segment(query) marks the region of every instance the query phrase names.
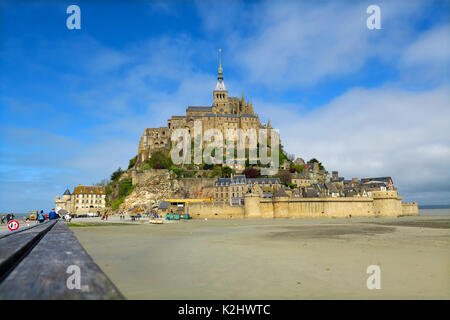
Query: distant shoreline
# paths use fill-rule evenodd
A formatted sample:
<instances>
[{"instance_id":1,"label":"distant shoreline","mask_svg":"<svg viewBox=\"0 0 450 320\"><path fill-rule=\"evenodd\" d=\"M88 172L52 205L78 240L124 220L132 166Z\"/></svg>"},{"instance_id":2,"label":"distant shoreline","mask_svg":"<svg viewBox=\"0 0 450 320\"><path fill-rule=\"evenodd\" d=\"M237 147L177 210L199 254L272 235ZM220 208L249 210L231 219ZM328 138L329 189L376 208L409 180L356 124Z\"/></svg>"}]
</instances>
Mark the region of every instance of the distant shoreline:
<instances>
[{"instance_id":1,"label":"distant shoreline","mask_svg":"<svg viewBox=\"0 0 450 320\"><path fill-rule=\"evenodd\" d=\"M422 209L450 209L450 204L444 205L420 205L419 203L419 210Z\"/></svg>"}]
</instances>

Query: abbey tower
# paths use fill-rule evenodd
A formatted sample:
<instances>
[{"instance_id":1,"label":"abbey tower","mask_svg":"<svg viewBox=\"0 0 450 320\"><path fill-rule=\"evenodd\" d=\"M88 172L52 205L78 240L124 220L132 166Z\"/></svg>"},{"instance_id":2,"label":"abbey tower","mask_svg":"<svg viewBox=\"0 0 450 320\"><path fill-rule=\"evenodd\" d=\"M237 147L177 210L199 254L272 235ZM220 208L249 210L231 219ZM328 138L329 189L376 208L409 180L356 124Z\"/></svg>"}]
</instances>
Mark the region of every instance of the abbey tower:
<instances>
[{"instance_id":1,"label":"abbey tower","mask_svg":"<svg viewBox=\"0 0 450 320\"><path fill-rule=\"evenodd\" d=\"M217 81L213 94L213 103L209 106L188 106L186 110L186 114L182 116L174 115L167 121L167 126L156 128L146 128L141 138L139 143L137 163L138 165L146 161L151 155L153 151L160 149L170 150L170 145L171 133L176 129L187 129L189 133L193 132L194 121L201 121L203 131L210 129L219 129L225 137L225 130L230 129L255 129L256 133L261 129L272 129L269 121L267 125L260 122L258 114L254 113L252 103L246 100L243 93L241 98L228 96L228 91L225 85L223 73L221 54L221 50L219 50L219 63Z\"/></svg>"}]
</instances>

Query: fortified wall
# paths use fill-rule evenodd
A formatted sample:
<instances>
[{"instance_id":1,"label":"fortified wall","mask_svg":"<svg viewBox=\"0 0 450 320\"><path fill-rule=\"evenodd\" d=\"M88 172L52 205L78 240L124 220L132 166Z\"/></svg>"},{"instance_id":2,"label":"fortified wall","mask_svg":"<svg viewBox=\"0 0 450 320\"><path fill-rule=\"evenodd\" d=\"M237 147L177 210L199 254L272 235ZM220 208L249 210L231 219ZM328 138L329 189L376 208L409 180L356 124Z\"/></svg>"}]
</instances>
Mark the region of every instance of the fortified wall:
<instances>
[{"instance_id":1,"label":"fortified wall","mask_svg":"<svg viewBox=\"0 0 450 320\"><path fill-rule=\"evenodd\" d=\"M378 191L372 192L372 197L326 198L291 198L286 196L276 197L271 199L263 198L258 193L247 193L245 196L245 206L231 206L227 204L216 202L191 203L189 207L189 213L193 219L214 218L218 219L243 218L255 219L264 218L312 218L327 217L331 218L360 217L395 217L403 214L414 215L418 215L418 208L417 203L401 203L401 198L394 189L389 191Z\"/></svg>"},{"instance_id":2,"label":"fortified wall","mask_svg":"<svg viewBox=\"0 0 450 320\"><path fill-rule=\"evenodd\" d=\"M402 203L402 215L418 215L419 212L418 205L416 202L409 202L407 203Z\"/></svg>"}]
</instances>

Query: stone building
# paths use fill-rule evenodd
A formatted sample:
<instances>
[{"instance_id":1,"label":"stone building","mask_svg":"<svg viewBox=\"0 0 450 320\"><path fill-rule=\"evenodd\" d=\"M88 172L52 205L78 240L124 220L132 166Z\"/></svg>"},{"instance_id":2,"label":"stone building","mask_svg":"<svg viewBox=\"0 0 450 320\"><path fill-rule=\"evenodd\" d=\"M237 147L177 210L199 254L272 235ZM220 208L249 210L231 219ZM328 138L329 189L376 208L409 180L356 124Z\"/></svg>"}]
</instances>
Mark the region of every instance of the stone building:
<instances>
[{"instance_id":1,"label":"stone building","mask_svg":"<svg viewBox=\"0 0 450 320\"><path fill-rule=\"evenodd\" d=\"M294 161L294 165L303 165L304 167L305 163L304 159L299 157L300 158L296 158Z\"/></svg>"},{"instance_id":2,"label":"stone building","mask_svg":"<svg viewBox=\"0 0 450 320\"><path fill-rule=\"evenodd\" d=\"M58 211L58 208L64 209L68 211L69 212L74 212L74 208L73 204L74 204L72 195L69 189L66 189L61 198L58 196L56 196L55 201L55 207Z\"/></svg>"},{"instance_id":3,"label":"stone building","mask_svg":"<svg viewBox=\"0 0 450 320\"><path fill-rule=\"evenodd\" d=\"M67 188L61 199L58 195L55 200L55 208L59 208L64 209L73 214L83 214L91 212L95 213L98 211L102 212L105 207L106 196L104 187L98 186L80 186L75 187L72 194Z\"/></svg>"},{"instance_id":4,"label":"stone building","mask_svg":"<svg viewBox=\"0 0 450 320\"><path fill-rule=\"evenodd\" d=\"M377 177L375 178L363 178L361 179L361 183L368 185L373 188L378 188L382 186L389 190L395 190L394 186L393 181L391 177ZM379 189L383 190L383 187Z\"/></svg>"},{"instance_id":5,"label":"stone building","mask_svg":"<svg viewBox=\"0 0 450 320\"><path fill-rule=\"evenodd\" d=\"M214 200L227 203L231 205L244 205L244 196L246 192L256 186L265 194L273 194L281 185L280 178L248 178L244 175L233 175L229 178L218 178L215 182L214 186L215 186Z\"/></svg>"},{"instance_id":6,"label":"stone building","mask_svg":"<svg viewBox=\"0 0 450 320\"><path fill-rule=\"evenodd\" d=\"M307 172L303 172L299 174L297 173L292 175L291 180L291 182L297 186L298 187L308 187L312 185L314 183Z\"/></svg>"},{"instance_id":7,"label":"stone building","mask_svg":"<svg viewBox=\"0 0 450 320\"><path fill-rule=\"evenodd\" d=\"M261 123L258 115L254 112L252 102L246 101L243 93L241 98L235 97L230 97L223 78L223 69L221 63L221 57L219 51L219 64L217 82L213 92L213 103L209 106L188 106L185 116L173 115L167 122L167 126L158 128L149 128L145 129L139 143L137 162L137 167L151 157L152 152L161 149L170 150L170 141L173 130L178 129L186 129L190 134L193 140L194 121L201 121L202 129L202 134L209 129L217 129L221 131L225 140L227 129L255 129L256 133L261 129L272 129L270 121L266 124ZM270 140L270 134L268 133L268 140Z\"/></svg>"}]
</instances>

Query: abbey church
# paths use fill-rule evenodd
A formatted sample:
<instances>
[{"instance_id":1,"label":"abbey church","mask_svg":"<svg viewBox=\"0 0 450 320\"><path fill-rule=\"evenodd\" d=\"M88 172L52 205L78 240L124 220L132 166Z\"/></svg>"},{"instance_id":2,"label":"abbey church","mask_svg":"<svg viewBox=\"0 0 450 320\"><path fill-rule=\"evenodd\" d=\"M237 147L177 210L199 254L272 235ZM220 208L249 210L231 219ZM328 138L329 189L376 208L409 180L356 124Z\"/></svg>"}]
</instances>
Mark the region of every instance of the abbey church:
<instances>
[{"instance_id":1,"label":"abbey church","mask_svg":"<svg viewBox=\"0 0 450 320\"><path fill-rule=\"evenodd\" d=\"M229 97L227 89L224 82L220 51L219 49L219 62L217 83L213 92L213 104L210 106L189 106L186 110L186 115L182 116L172 116L167 122L167 126L158 128L146 128L140 140L138 151L137 163L143 163L151 156L152 152L158 149L170 149L171 132L176 129L187 129L189 133L193 132L194 121L201 121L203 134L207 129L217 129L221 130L224 137L226 129L240 129L244 130L251 129L255 129L257 134L259 129L272 129L270 121L266 124L261 124L258 114L254 113L252 102L246 102L243 93L241 98L235 97Z\"/></svg>"}]
</instances>

